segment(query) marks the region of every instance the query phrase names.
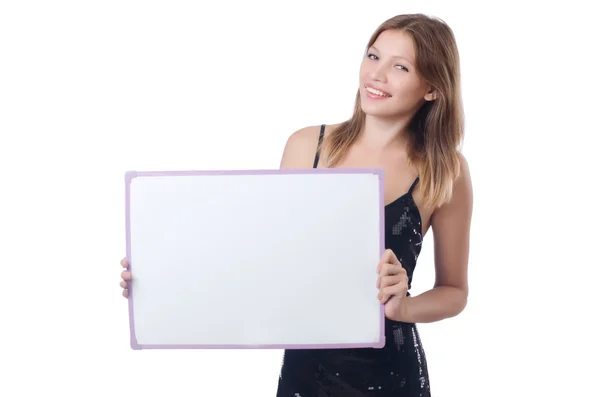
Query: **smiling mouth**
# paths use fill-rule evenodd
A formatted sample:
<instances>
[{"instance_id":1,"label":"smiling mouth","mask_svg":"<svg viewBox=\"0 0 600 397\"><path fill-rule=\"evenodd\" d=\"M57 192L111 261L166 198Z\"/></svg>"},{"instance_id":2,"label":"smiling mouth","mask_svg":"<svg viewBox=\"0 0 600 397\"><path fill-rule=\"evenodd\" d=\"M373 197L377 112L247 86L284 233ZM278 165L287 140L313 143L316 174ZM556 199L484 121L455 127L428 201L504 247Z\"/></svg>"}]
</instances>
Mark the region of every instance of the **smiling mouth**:
<instances>
[{"instance_id":1,"label":"smiling mouth","mask_svg":"<svg viewBox=\"0 0 600 397\"><path fill-rule=\"evenodd\" d=\"M376 89L372 87L366 86L365 87L366 91L371 94L382 98L386 98L391 97L391 95L382 91Z\"/></svg>"}]
</instances>

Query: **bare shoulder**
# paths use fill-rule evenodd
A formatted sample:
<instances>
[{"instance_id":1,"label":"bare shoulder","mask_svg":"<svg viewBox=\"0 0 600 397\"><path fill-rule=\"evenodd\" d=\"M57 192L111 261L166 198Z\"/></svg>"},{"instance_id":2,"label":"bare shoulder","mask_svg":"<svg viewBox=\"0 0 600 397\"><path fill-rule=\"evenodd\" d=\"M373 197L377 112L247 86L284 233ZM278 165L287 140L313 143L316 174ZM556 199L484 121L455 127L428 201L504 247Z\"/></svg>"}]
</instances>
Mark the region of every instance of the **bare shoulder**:
<instances>
[{"instance_id":1,"label":"bare shoulder","mask_svg":"<svg viewBox=\"0 0 600 397\"><path fill-rule=\"evenodd\" d=\"M465 178L470 181L470 174L468 161L462 152L458 152L458 156L460 161L460 172L459 179L461 178Z\"/></svg>"},{"instance_id":2,"label":"bare shoulder","mask_svg":"<svg viewBox=\"0 0 600 397\"><path fill-rule=\"evenodd\" d=\"M457 217L465 219L468 222L471 216L473 203L473 191L469 164L464 154L459 152L460 171L458 176L454 182L452 192L452 198L449 202L434 211L433 219L452 219L456 220Z\"/></svg>"},{"instance_id":3,"label":"bare shoulder","mask_svg":"<svg viewBox=\"0 0 600 397\"><path fill-rule=\"evenodd\" d=\"M305 127L294 132L289 136L286 142L281 159L280 168L284 169L295 168L312 168L317 148L321 125L314 125ZM330 127L326 126L326 132Z\"/></svg>"},{"instance_id":4,"label":"bare shoulder","mask_svg":"<svg viewBox=\"0 0 600 397\"><path fill-rule=\"evenodd\" d=\"M453 188L457 199L460 200L466 201L466 204L469 208L472 203L472 186L471 175L468 162L466 158L463 153L459 152L458 154L460 162L460 171Z\"/></svg>"}]
</instances>

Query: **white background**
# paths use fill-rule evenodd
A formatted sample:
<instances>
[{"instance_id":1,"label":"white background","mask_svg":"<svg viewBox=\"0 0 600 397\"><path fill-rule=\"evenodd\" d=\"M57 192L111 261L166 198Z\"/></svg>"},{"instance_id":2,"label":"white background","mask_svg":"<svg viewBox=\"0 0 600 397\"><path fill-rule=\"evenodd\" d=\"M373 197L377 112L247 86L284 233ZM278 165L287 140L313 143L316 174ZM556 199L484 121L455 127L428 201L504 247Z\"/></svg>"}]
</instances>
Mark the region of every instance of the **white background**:
<instances>
[{"instance_id":1,"label":"white background","mask_svg":"<svg viewBox=\"0 0 600 397\"><path fill-rule=\"evenodd\" d=\"M475 200L470 267L470 304L464 313L454 319L420 326L435 397L598 395L598 327L591 322L598 320L598 132L598 21L585 2L447 2L360 1L353 5L348 2L249 2L201 4L193 1L12 1L0 4L0 362L0 396L41 396L56 392L63 396L274 396L282 351L130 351L127 305L119 286L120 260L125 254L123 173L129 169L239 169L276 168L288 134L306 125L341 122L351 114L361 54L371 32L385 19L399 13L422 12L440 16L454 28L461 54L467 126L464 152L471 166ZM432 238L429 234L416 273L413 294L426 290L433 283Z\"/></svg>"}]
</instances>

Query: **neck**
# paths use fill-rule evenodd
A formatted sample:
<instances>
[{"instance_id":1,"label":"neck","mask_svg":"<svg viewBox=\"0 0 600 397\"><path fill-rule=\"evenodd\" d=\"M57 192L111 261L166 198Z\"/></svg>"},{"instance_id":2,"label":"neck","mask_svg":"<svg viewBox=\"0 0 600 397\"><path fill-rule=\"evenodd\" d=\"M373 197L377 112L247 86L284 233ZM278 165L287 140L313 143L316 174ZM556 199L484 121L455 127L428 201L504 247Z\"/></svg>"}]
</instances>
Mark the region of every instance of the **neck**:
<instances>
[{"instance_id":1,"label":"neck","mask_svg":"<svg viewBox=\"0 0 600 397\"><path fill-rule=\"evenodd\" d=\"M389 119L376 117L367 115L365 119L365 123L359 138L362 143L370 147L377 149L385 149L391 146L406 146L408 138L408 127L412 118L408 117Z\"/></svg>"}]
</instances>

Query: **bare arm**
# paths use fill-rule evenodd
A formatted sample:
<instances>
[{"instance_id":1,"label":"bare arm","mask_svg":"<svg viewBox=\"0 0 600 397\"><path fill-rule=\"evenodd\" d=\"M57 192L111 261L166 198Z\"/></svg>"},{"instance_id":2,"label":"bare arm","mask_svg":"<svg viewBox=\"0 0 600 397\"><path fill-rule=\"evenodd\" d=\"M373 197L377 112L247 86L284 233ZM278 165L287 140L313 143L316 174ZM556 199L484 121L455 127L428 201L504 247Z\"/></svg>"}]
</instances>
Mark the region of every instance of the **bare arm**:
<instances>
[{"instance_id":1,"label":"bare arm","mask_svg":"<svg viewBox=\"0 0 600 397\"><path fill-rule=\"evenodd\" d=\"M424 323L433 322L456 316L463 311L467 304L468 290L468 265L473 197L471 180L468 165L465 159L461 155L461 174L455 183L453 197L450 202L437 209L432 215L431 224L434 237L434 251L436 276L433 288L419 295L406 298L405 303L402 307L402 313L398 313L397 320L412 323Z\"/></svg>"}]
</instances>

